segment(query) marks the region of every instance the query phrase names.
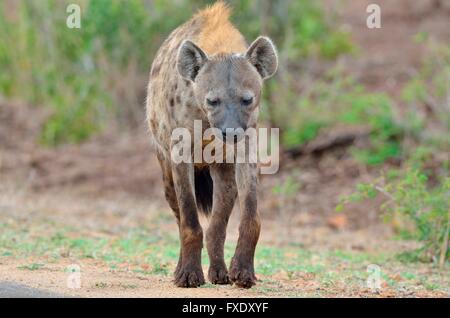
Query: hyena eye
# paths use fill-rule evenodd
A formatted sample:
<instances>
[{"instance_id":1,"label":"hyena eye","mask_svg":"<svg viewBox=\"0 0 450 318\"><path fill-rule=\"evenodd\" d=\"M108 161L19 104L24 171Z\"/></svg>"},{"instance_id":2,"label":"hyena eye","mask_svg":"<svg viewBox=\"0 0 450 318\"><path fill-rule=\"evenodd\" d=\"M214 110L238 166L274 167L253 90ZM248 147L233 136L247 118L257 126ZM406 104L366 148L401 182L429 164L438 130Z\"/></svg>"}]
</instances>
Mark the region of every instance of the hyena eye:
<instances>
[{"instance_id":1,"label":"hyena eye","mask_svg":"<svg viewBox=\"0 0 450 318\"><path fill-rule=\"evenodd\" d=\"M207 101L208 105L213 106L218 106L220 104L220 100L218 99L211 99L207 98Z\"/></svg>"},{"instance_id":2,"label":"hyena eye","mask_svg":"<svg viewBox=\"0 0 450 318\"><path fill-rule=\"evenodd\" d=\"M244 97L246 98L242 98L242 104L246 106L248 106L252 104L253 102L253 97Z\"/></svg>"}]
</instances>

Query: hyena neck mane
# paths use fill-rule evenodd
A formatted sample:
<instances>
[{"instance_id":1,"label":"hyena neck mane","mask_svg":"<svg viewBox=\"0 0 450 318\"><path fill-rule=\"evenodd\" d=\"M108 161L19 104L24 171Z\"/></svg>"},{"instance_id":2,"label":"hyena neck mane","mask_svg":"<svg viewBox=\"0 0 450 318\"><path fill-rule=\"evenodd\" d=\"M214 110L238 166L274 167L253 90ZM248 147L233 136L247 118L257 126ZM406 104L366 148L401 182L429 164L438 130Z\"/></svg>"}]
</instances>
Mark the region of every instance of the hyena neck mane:
<instances>
[{"instance_id":1,"label":"hyena neck mane","mask_svg":"<svg viewBox=\"0 0 450 318\"><path fill-rule=\"evenodd\" d=\"M193 17L192 21L200 21L202 26L196 42L210 57L218 54L243 53L247 50L247 44L243 36L230 21L231 9L224 1L218 1L213 5L200 11Z\"/></svg>"}]
</instances>

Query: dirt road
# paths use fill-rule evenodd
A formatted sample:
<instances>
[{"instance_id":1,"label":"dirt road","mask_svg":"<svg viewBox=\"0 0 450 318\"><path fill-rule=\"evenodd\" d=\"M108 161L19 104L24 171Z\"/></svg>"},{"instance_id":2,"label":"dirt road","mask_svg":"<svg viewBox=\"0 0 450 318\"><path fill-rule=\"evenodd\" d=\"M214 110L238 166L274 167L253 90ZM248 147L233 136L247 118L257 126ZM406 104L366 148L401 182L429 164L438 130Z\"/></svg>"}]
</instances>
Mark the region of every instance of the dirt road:
<instances>
[{"instance_id":1,"label":"dirt road","mask_svg":"<svg viewBox=\"0 0 450 318\"><path fill-rule=\"evenodd\" d=\"M6 282L0 282L0 298L61 298L65 296L37 289L14 283Z\"/></svg>"}]
</instances>

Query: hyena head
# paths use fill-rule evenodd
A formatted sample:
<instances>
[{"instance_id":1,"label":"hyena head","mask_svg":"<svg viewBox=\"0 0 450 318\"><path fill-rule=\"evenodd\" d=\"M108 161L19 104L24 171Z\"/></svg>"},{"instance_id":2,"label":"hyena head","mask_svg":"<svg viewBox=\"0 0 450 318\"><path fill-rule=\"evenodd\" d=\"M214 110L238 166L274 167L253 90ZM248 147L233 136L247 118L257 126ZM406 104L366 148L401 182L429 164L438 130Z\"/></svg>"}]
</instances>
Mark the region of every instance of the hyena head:
<instances>
[{"instance_id":1,"label":"hyena head","mask_svg":"<svg viewBox=\"0 0 450 318\"><path fill-rule=\"evenodd\" d=\"M278 59L275 47L270 39L266 37L259 37L249 48L245 54L220 54L210 57L193 42L186 40L180 48L177 63L177 68L182 77L192 82L197 104L207 116L210 126L219 129L224 137L227 131L234 134L235 143L248 128L256 126L259 108L263 80L273 76L277 69Z\"/></svg>"}]
</instances>

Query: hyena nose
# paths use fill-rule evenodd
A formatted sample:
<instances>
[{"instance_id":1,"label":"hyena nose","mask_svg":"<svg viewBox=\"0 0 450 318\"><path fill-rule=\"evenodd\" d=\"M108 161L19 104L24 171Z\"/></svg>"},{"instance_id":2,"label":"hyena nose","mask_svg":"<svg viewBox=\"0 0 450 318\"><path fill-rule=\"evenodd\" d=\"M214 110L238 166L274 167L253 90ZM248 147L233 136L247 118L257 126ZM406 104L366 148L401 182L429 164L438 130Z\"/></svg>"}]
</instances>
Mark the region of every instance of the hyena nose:
<instances>
[{"instance_id":1,"label":"hyena nose","mask_svg":"<svg viewBox=\"0 0 450 318\"><path fill-rule=\"evenodd\" d=\"M222 130L222 139L223 141L227 141L228 139L227 140L227 135L229 135L230 142L232 139L230 138L234 138L234 142L238 141L237 140L237 136L231 132L230 132L227 134L226 130Z\"/></svg>"},{"instance_id":2,"label":"hyena nose","mask_svg":"<svg viewBox=\"0 0 450 318\"><path fill-rule=\"evenodd\" d=\"M232 132L229 132L230 140L230 141L234 141L234 143L237 143L238 139L238 135ZM224 130L222 132L222 139L223 141L227 141L227 132L228 131ZM232 138L234 139L231 139Z\"/></svg>"}]
</instances>

